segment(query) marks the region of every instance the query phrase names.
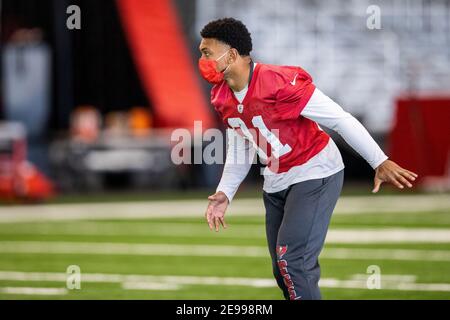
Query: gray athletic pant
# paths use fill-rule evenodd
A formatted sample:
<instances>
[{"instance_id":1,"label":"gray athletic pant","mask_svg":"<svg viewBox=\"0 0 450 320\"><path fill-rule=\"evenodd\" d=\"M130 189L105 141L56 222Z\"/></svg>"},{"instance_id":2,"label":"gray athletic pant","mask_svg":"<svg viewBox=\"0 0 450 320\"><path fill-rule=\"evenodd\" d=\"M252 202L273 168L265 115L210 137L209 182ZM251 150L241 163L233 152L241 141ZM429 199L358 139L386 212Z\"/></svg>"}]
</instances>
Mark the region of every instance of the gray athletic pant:
<instances>
[{"instance_id":1,"label":"gray athletic pant","mask_svg":"<svg viewBox=\"0 0 450 320\"><path fill-rule=\"evenodd\" d=\"M328 177L304 181L290 186L286 189L279 192L271 193L263 192L263 197L266 210L266 232L269 249L272 260L273 272L279 286L283 292L285 298L293 300L302 299L321 299L318 283L320 276L320 268L318 257L323 247L331 216L341 191L344 178L344 169Z\"/></svg>"}]
</instances>

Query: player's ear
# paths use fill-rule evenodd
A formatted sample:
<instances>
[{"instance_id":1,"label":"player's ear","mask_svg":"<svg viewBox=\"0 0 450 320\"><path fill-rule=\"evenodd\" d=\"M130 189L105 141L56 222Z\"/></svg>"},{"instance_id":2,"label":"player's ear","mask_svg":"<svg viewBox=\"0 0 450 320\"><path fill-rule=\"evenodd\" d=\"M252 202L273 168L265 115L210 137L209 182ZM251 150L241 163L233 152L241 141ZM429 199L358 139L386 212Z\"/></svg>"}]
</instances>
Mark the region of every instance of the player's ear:
<instances>
[{"instance_id":1,"label":"player's ear","mask_svg":"<svg viewBox=\"0 0 450 320\"><path fill-rule=\"evenodd\" d=\"M228 63L230 64L236 61L239 55L238 51L234 48L231 48L229 52L229 56L228 60L229 59Z\"/></svg>"}]
</instances>

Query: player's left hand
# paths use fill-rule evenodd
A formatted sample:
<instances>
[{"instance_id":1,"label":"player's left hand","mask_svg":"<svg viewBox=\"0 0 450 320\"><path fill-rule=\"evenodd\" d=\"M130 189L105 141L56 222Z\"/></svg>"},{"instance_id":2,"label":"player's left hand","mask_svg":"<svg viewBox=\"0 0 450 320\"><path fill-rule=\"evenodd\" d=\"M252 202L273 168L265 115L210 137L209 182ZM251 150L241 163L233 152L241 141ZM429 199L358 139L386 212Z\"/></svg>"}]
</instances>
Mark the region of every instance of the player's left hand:
<instances>
[{"instance_id":1,"label":"player's left hand","mask_svg":"<svg viewBox=\"0 0 450 320\"><path fill-rule=\"evenodd\" d=\"M379 191L380 187L383 182L387 182L392 184L396 186L400 189L402 189L406 186L410 188L412 187L412 182L419 176L415 173L401 167L394 162L389 160L385 160L384 162L375 169L374 186L373 193L377 193Z\"/></svg>"}]
</instances>

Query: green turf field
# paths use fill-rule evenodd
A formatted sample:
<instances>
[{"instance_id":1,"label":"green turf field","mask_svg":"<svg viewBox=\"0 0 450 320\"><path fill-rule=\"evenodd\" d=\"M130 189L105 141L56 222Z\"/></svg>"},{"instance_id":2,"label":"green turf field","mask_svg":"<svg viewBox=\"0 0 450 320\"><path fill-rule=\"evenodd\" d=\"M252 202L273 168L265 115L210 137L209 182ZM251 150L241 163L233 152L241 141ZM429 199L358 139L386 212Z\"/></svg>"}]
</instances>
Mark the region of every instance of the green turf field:
<instances>
[{"instance_id":1,"label":"green turf field","mask_svg":"<svg viewBox=\"0 0 450 320\"><path fill-rule=\"evenodd\" d=\"M216 233L209 231L200 211L199 217L111 218L65 221L31 221L0 223L0 299L281 299L281 293L272 280L271 264L266 247L263 214L256 212L247 216L228 214L229 229ZM334 215L327 244L321 256L323 299L450 299L450 243L446 240L450 230L450 214L450 210L351 214L338 213ZM81 289L66 289L66 268L75 264L81 268ZM381 289L367 289L367 267L377 265L381 271ZM30 206L25 210L37 210Z\"/></svg>"}]
</instances>

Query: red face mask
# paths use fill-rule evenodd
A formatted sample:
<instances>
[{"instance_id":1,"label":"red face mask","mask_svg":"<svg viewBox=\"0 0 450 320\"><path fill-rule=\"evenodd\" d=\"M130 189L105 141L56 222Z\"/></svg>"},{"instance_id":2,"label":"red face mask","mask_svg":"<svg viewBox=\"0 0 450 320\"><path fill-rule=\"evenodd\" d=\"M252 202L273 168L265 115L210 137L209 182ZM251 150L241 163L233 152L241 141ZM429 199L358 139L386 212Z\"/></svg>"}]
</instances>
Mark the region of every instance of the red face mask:
<instances>
[{"instance_id":1,"label":"red face mask","mask_svg":"<svg viewBox=\"0 0 450 320\"><path fill-rule=\"evenodd\" d=\"M209 60L202 58L199 59L198 64L199 70L203 78L207 81L213 84L216 84L222 81L224 77L224 73L228 68L229 66L222 71L217 71L217 61L224 57L225 55L228 51L218 58L219 59L213 60Z\"/></svg>"}]
</instances>

